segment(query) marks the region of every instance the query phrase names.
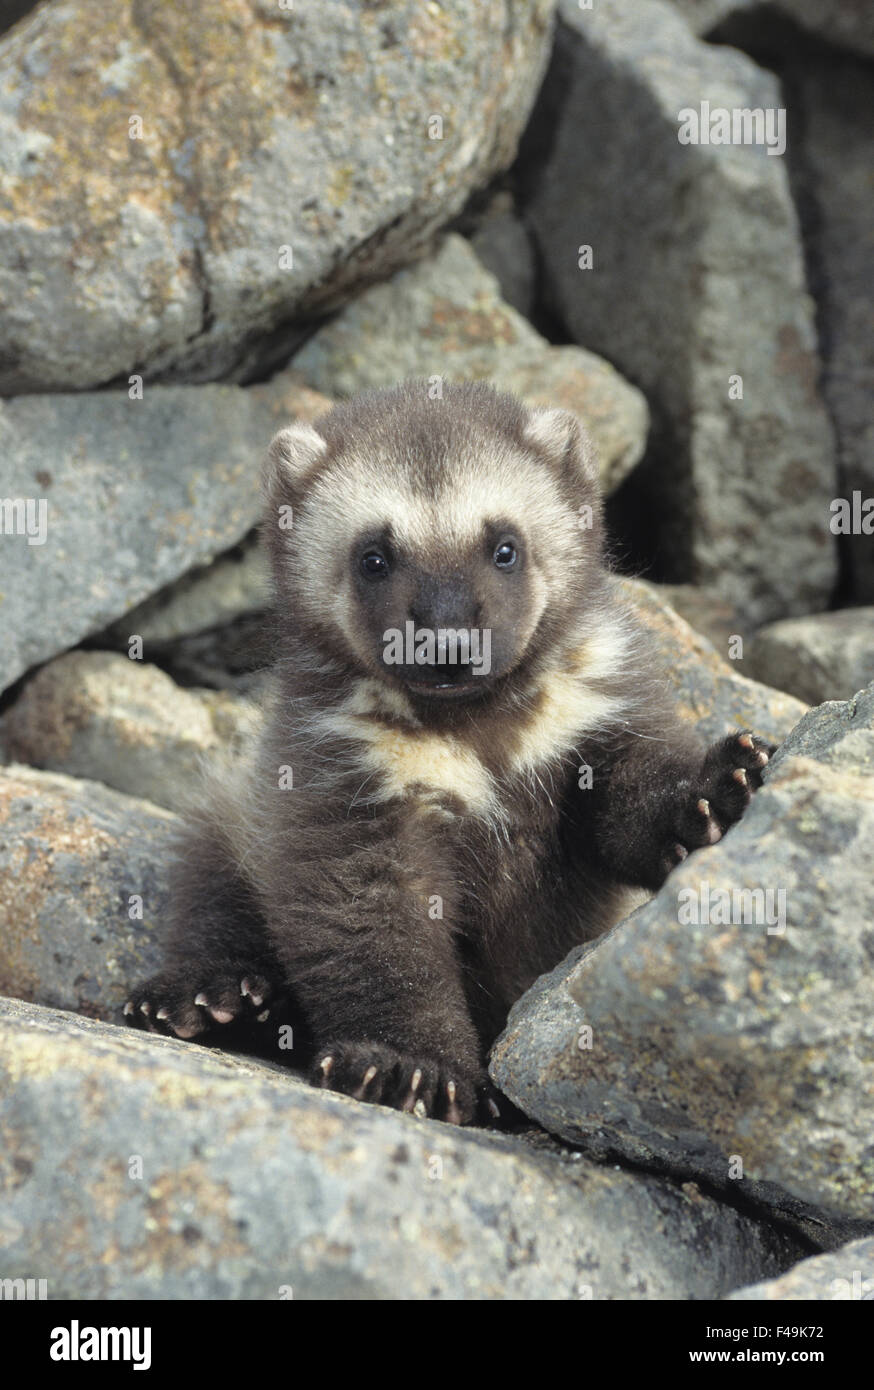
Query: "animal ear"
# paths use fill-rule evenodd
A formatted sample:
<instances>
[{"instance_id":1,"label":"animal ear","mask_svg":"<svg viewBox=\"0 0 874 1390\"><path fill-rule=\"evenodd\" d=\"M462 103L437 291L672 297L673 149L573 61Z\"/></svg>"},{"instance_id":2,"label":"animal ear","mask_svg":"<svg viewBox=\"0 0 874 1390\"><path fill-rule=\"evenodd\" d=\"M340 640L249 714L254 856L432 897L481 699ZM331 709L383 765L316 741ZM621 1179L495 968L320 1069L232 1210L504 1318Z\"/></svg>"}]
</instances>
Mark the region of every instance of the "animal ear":
<instances>
[{"instance_id":1,"label":"animal ear","mask_svg":"<svg viewBox=\"0 0 874 1390\"><path fill-rule=\"evenodd\" d=\"M592 440L576 415L569 411L556 408L533 409L523 432L525 441L544 454L555 464L597 485L599 481L599 472L597 454Z\"/></svg>"},{"instance_id":2,"label":"animal ear","mask_svg":"<svg viewBox=\"0 0 874 1390\"><path fill-rule=\"evenodd\" d=\"M308 474L326 451L327 445L323 437L310 425L301 423L289 426L277 433L269 445L262 473L262 485L266 497L270 499L288 492L296 492Z\"/></svg>"}]
</instances>

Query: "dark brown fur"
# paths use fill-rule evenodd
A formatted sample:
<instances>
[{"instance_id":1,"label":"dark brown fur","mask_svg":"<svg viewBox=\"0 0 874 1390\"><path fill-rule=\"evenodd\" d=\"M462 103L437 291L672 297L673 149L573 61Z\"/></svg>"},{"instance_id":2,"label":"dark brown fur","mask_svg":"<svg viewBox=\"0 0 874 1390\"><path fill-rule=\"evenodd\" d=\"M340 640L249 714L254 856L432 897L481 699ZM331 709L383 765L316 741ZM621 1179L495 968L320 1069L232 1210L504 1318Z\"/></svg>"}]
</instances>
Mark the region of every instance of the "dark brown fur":
<instances>
[{"instance_id":1,"label":"dark brown fur","mask_svg":"<svg viewBox=\"0 0 874 1390\"><path fill-rule=\"evenodd\" d=\"M316 1081L354 1095L460 1122L495 1110L483 1070L486 1052L519 994L577 944L600 934L617 917L623 884L657 888L676 861L738 819L767 759L765 744L736 734L707 751L675 726L644 639L616 594L604 561L600 503L591 452L572 418L556 411L533 429L526 407L485 387L446 387L439 403L415 382L340 406L317 425L318 438L276 439L265 472L265 538L275 579L276 682L261 742L243 780L221 784L181 858L166 969L132 996L131 1021L191 1037L242 1023L265 1035L288 1016L299 1028L293 1060L308 1049ZM411 614L420 626L483 626L493 633L494 666L469 698L438 698L431 687L446 672L383 665L382 634ZM519 472L557 502L544 522L535 497L518 515L492 514L487 479L504 449L511 461L494 467L495 498L511 495ZM436 497L448 515L471 470L482 473L482 524L444 529ZM355 472L370 469L357 516L331 500ZM364 515L385 472L400 499L397 514ZM390 570L375 580L363 574L359 557L376 546ZM494 547L510 534L516 560L510 572L496 569ZM436 519L413 546L407 537L419 509ZM295 508L291 534L275 524L285 505ZM541 752L531 765L518 765L522 746ZM293 769L293 789L280 789L281 768ZM390 778L411 767L414 775L393 790ZM592 768L592 789L579 786L582 766ZM592 507L590 527L574 521L583 506ZM361 697L370 713L350 713L350 699ZM626 634L616 660L609 658L617 632ZM319 479L337 479L319 502Z\"/></svg>"}]
</instances>

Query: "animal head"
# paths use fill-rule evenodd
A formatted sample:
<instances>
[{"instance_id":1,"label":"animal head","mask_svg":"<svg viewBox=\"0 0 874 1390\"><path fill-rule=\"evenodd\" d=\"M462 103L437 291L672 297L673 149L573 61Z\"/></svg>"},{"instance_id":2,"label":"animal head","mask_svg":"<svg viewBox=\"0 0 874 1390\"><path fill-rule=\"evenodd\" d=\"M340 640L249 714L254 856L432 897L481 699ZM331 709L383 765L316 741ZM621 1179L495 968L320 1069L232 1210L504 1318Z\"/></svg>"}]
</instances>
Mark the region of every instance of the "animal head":
<instances>
[{"instance_id":1,"label":"animal head","mask_svg":"<svg viewBox=\"0 0 874 1390\"><path fill-rule=\"evenodd\" d=\"M298 424L281 431L270 444L264 471L265 534L270 551L277 605L304 637L357 670L403 688L418 704L482 699L516 672L534 667L579 627L588 599L595 599L602 572L601 510L594 450L575 416L559 409L532 409L484 384L444 385L441 399L432 399L426 382L411 382L341 403L313 426Z\"/></svg>"}]
</instances>

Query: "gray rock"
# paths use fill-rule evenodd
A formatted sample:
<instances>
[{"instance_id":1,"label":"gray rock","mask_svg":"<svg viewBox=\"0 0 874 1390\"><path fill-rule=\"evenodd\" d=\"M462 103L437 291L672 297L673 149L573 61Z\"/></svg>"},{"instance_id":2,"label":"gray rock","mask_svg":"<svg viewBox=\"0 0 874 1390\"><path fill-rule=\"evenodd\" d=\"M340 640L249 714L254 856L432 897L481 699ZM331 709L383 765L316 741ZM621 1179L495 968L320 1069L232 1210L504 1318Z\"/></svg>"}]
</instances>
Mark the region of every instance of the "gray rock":
<instances>
[{"instance_id":1,"label":"gray rock","mask_svg":"<svg viewBox=\"0 0 874 1390\"><path fill-rule=\"evenodd\" d=\"M22 19L37 4L39 0L3 0L2 8L0 8L0 33L4 32Z\"/></svg>"},{"instance_id":2,"label":"gray rock","mask_svg":"<svg viewBox=\"0 0 874 1390\"><path fill-rule=\"evenodd\" d=\"M847 699L874 679L874 607L841 610L802 618L784 620L761 628L748 645L750 671L760 680L814 704L829 700Z\"/></svg>"},{"instance_id":3,"label":"gray rock","mask_svg":"<svg viewBox=\"0 0 874 1390\"><path fill-rule=\"evenodd\" d=\"M0 44L2 214L4 233L0 255L0 391L72 389L101 384L134 371L171 372L174 380L211 380L242 367L254 339L338 302L358 287L414 258L475 190L510 163L539 84L551 40L553 0L499 0L486 11L474 0L448 6L400 0L389 8L366 1L281 8L269 0L242 7L234 0L216 0L207 10L130 0L114 5L96 25L87 0L65 0L41 9Z\"/></svg>"},{"instance_id":4,"label":"gray rock","mask_svg":"<svg viewBox=\"0 0 874 1390\"><path fill-rule=\"evenodd\" d=\"M769 771L772 776L786 759L797 756L819 762L840 772L866 779L874 776L874 742L871 731L874 720L874 687L869 686L849 700L841 702L827 702L810 710L792 732L792 736L775 754ZM868 791L863 782L862 791Z\"/></svg>"},{"instance_id":5,"label":"gray rock","mask_svg":"<svg viewBox=\"0 0 874 1390\"><path fill-rule=\"evenodd\" d=\"M796 145L789 148L800 209L804 212L809 257L815 271L824 360L823 392L834 421L838 444L839 479L834 498L848 503L849 532L839 532L846 549L856 598L874 604L874 411L870 384L874 375L874 288L870 270L874 259L874 190L870 176L870 142L867 131L874 102L874 73L871 64L825 53L813 56L806 50L788 64L787 87L800 134ZM870 28L874 29L874 6L864 8ZM868 513L859 513L853 505L855 493L858 508L869 501ZM845 524L836 514L833 524Z\"/></svg>"},{"instance_id":6,"label":"gray rock","mask_svg":"<svg viewBox=\"0 0 874 1390\"><path fill-rule=\"evenodd\" d=\"M242 614L234 620L206 630L183 636L152 648L158 652L162 667L180 684L230 692L257 700L263 692L271 659L272 634L263 614L257 611Z\"/></svg>"},{"instance_id":7,"label":"gray rock","mask_svg":"<svg viewBox=\"0 0 874 1390\"><path fill-rule=\"evenodd\" d=\"M237 751L255 735L261 714L254 703L219 691L182 689L158 667L109 652L75 651L44 666L28 684L0 724L0 739L8 758L74 777L92 778L129 795L183 813L196 800L204 761L211 753Z\"/></svg>"},{"instance_id":8,"label":"gray rock","mask_svg":"<svg viewBox=\"0 0 874 1390\"><path fill-rule=\"evenodd\" d=\"M743 616L732 602L700 587L692 585L659 583L652 586L689 625L706 638L719 653L727 657L732 648L732 640L739 636L746 638L746 624Z\"/></svg>"},{"instance_id":9,"label":"gray rock","mask_svg":"<svg viewBox=\"0 0 874 1390\"><path fill-rule=\"evenodd\" d=\"M642 457L649 416L644 398L607 363L577 347L551 347L520 314L502 300L496 278L484 269L467 241L453 233L432 259L396 274L391 281L368 290L316 334L294 358L294 366L315 389L342 397L411 377L491 381L499 387L516 393L533 405L561 406L576 411L588 426L599 452L603 490L610 493Z\"/></svg>"},{"instance_id":10,"label":"gray rock","mask_svg":"<svg viewBox=\"0 0 874 1390\"><path fill-rule=\"evenodd\" d=\"M534 248L530 234L521 218L515 211L511 194L501 191L491 200L480 223L470 239L477 257L482 264L498 281L503 300L526 318L531 318L535 305L537 275Z\"/></svg>"},{"instance_id":11,"label":"gray rock","mask_svg":"<svg viewBox=\"0 0 874 1390\"><path fill-rule=\"evenodd\" d=\"M864 1239L850 1243L835 1251L815 1256L800 1263L776 1279L741 1288L728 1295L728 1300L745 1301L867 1301L874 1300L874 1239Z\"/></svg>"},{"instance_id":12,"label":"gray rock","mask_svg":"<svg viewBox=\"0 0 874 1390\"><path fill-rule=\"evenodd\" d=\"M874 1229L874 1019L871 1007L874 901L871 861L874 836L874 684L853 701L811 710L772 760L767 781L740 822L716 845L688 856L651 901L582 954L570 957L517 1004L493 1054L492 1073L498 1085L527 1113L554 1132L601 1156L613 1155L705 1181L768 1205L784 1217L801 1218L814 1239L817 1225L848 1235ZM761 894L745 903L732 896L747 890ZM730 922L725 922L720 902L731 903Z\"/></svg>"},{"instance_id":13,"label":"gray rock","mask_svg":"<svg viewBox=\"0 0 874 1390\"><path fill-rule=\"evenodd\" d=\"M696 1190L658 1178L599 1168L580 1158L530 1147L523 1139L460 1130L311 1089L281 1069L4 1000L0 1005L0 1209L4 1277L47 1277L49 1298L276 1299L649 1299L714 1297L753 1279L770 1277L800 1255L798 1244Z\"/></svg>"},{"instance_id":14,"label":"gray rock","mask_svg":"<svg viewBox=\"0 0 874 1390\"><path fill-rule=\"evenodd\" d=\"M647 393L654 415L654 455L648 476L654 514L664 527L660 549L673 563L672 579L702 583L737 604L755 622L825 607L837 572L829 505L835 494L834 443L819 395L812 307L805 290L803 257L784 161L753 145L679 144L680 112L687 108L780 108L783 102L776 80L734 49L712 47L693 38L678 13L659 0L624 0L582 11L573 0L561 0L559 38L544 100L558 105L554 138L540 166L528 208L555 305L576 341L605 356ZM594 269L578 269L578 246L593 247ZM729 399L730 377L743 379L743 400Z\"/></svg>"},{"instance_id":15,"label":"gray rock","mask_svg":"<svg viewBox=\"0 0 874 1390\"><path fill-rule=\"evenodd\" d=\"M168 811L110 790L100 784L13 765L0 768L0 992L102 1018L119 1018L131 984L155 971L160 961L159 932L168 908L166 873L177 821Z\"/></svg>"},{"instance_id":16,"label":"gray rock","mask_svg":"<svg viewBox=\"0 0 874 1390\"><path fill-rule=\"evenodd\" d=\"M127 648L130 635L136 633L142 637L145 651L149 652L154 644L163 644L231 622L238 618L262 612L270 603L269 575L265 555L253 535L210 564L191 571L129 612L123 620L110 626L101 636L108 644Z\"/></svg>"},{"instance_id":17,"label":"gray rock","mask_svg":"<svg viewBox=\"0 0 874 1390\"><path fill-rule=\"evenodd\" d=\"M866 0L834 0L828 5L823 5L820 0L770 0L766 6L763 0L671 0L697 34L705 34L726 20L748 17L748 26L744 33L754 34L758 14L765 13L769 19L776 14L795 21L806 29L821 36L830 42L869 55L874 55L874 12Z\"/></svg>"},{"instance_id":18,"label":"gray rock","mask_svg":"<svg viewBox=\"0 0 874 1390\"><path fill-rule=\"evenodd\" d=\"M691 627L671 606L664 587L637 580L620 580L621 591L632 603L639 619L656 644L661 667L667 681L678 719L693 725L704 742L712 742L737 729L752 729L772 743L781 743L806 711L807 706L792 696L739 674L748 668L747 661L725 660L707 639Z\"/></svg>"},{"instance_id":19,"label":"gray rock","mask_svg":"<svg viewBox=\"0 0 874 1390\"><path fill-rule=\"evenodd\" d=\"M310 420L330 407L330 402L303 387L290 372L263 386L147 387L141 400L129 400L126 391L20 397L0 405L0 497L22 502L0 534L0 544L11 562L4 568L0 606L0 691L36 663L48 659L109 624L159 588L238 542L252 527L261 513L258 476L261 458L273 432L294 417ZM44 543L34 525L27 534L24 502L45 503Z\"/></svg>"}]
</instances>

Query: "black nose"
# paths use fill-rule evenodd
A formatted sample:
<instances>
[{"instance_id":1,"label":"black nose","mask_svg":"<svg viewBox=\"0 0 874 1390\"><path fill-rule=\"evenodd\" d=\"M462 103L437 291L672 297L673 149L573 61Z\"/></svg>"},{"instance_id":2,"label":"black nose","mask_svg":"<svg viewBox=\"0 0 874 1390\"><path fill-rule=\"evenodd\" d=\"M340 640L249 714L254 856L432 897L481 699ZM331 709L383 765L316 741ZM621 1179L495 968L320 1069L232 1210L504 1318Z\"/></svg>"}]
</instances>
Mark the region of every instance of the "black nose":
<instances>
[{"instance_id":1,"label":"black nose","mask_svg":"<svg viewBox=\"0 0 874 1390\"><path fill-rule=\"evenodd\" d=\"M427 577L420 582L409 610L410 617L417 626L435 631L442 628L469 629L476 626L480 613L480 607L470 585L461 578L441 579Z\"/></svg>"}]
</instances>

